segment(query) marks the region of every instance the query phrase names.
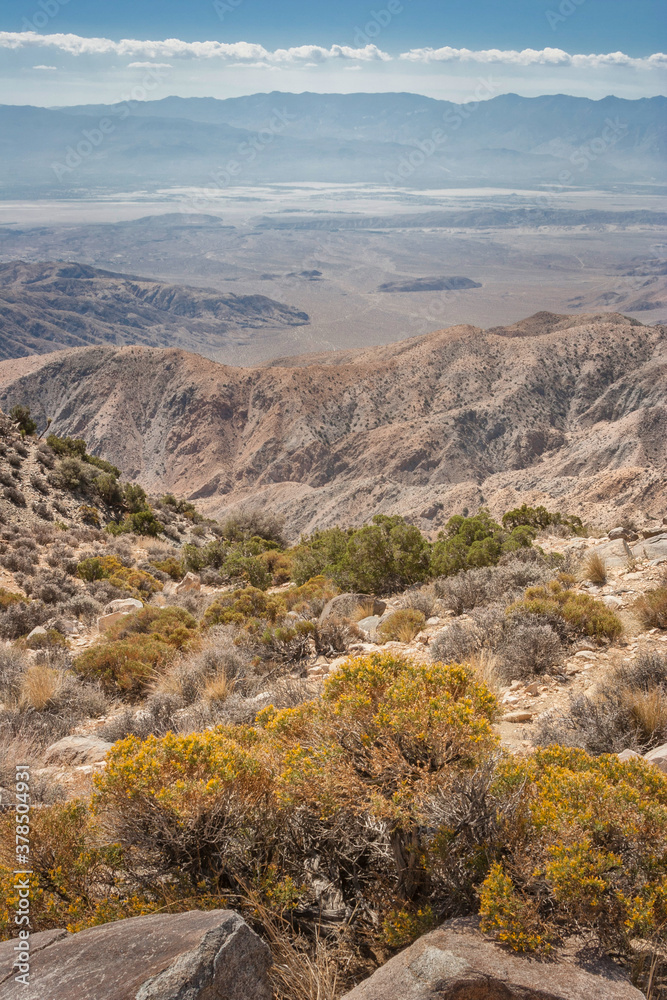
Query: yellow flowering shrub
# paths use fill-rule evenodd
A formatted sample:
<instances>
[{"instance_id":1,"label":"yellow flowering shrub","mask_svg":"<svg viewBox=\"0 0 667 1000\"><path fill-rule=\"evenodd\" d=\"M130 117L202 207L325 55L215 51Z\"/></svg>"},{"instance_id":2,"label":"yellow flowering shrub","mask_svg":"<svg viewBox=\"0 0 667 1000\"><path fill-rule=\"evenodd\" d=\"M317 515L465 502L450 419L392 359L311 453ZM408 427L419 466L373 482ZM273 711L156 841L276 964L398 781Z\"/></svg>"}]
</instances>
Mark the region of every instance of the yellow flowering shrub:
<instances>
[{"instance_id":1,"label":"yellow flowering shrub","mask_svg":"<svg viewBox=\"0 0 667 1000\"><path fill-rule=\"evenodd\" d=\"M496 780L500 795L522 787L520 806L505 827L503 858L492 865L480 891L483 927L519 950L542 948L577 927L591 929L606 946L628 949L631 937L664 934L667 893L667 777L657 769L640 760L621 763L614 754L595 758L578 749L549 747L520 760L506 760L499 767Z\"/></svg>"}]
</instances>

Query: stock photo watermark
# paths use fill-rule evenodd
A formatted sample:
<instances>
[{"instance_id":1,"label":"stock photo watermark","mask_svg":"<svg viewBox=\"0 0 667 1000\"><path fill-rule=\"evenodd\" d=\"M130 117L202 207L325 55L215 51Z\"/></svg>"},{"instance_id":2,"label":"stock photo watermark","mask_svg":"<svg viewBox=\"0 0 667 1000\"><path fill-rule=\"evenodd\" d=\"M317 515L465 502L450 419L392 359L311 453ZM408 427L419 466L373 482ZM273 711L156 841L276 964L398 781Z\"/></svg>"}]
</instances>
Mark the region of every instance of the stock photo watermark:
<instances>
[{"instance_id":1,"label":"stock photo watermark","mask_svg":"<svg viewBox=\"0 0 667 1000\"><path fill-rule=\"evenodd\" d=\"M62 7L70 3L70 0L39 0L38 5L39 9L35 11L30 19L26 17L23 18L22 27L22 31L38 31L46 27L52 19L56 17Z\"/></svg>"},{"instance_id":2,"label":"stock photo watermark","mask_svg":"<svg viewBox=\"0 0 667 1000\"><path fill-rule=\"evenodd\" d=\"M550 9L545 12L545 16L552 30L556 30L559 25L567 21L587 0L563 0L555 10Z\"/></svg>"},{"instance_id":3,"label":"stock photo watermark","mask_svg":"<svg viewBox=\"0 0 667 1000\"><path fill-rule=\"evenodd\" d=\"M389 0L386 7L376 11L371 9L369 20L361 27L355 26L354 44L358 47L362 48L373 43L386 28L390 25L394 18L405 12L405 5L398 0Z\"/></svg>"},{"instance_id":4,"label":"stock photo watermark","mask_svg":"<svg viewBox=\"0 0 667 1000\"><path fill-rule=\"evenodd\" d=\"M449 141L450 133L456 132L474 113L482 102L498 91L498 84L490 78L480 81L471 100L454 109L449 109L443 117L443 128L435 127L427 137L421 140L415 140L415 148L412 152L401 157L394 171L386 171L384 177L386 184L398 185L413 176L431 156Z\"/></svg>"},{"instance_id":5,"label":"stock photo watermark","mask_svg":"<svg viewBox=\"0 0 667 1000\"><path fill-rule=\"evenodd\" d=\"M265 126L254 133L251 139L242 141L237 148L235 157L228 160L225 164L213 171L210 175L213 185L203 189L196 195L192 197L182 209L204 209L216 200L218 193L237 181L242 175L245 167L251 163L272 144L276 137L282 134L297 117L285 109L279 110L274 108L270 119Z\"/></svg>"},{"instance_id":6,"label":"stock photo watermark","mask_svg":"<svg viewBox=\"0 0 667 1000\"><path fill-rule=\"evenodd\" d=\"M77 143L66 147L61 161L53 161L50 166L57 179L61 182L70 175L104 143L105 139L116 131L118 123L130 117L132 104L146 101L150 93L156 89L167 77L165 69L159 66L148 67L141 84L136 85L129 93L121 95L117 103L110 107L109 114L99 119L95 128L81 129L81 137ZM115 116L116 122L109 116Z\"/></svg>"},{"instance_id":7,"label":"stock photo watermark","mask_svg":"<svg viewBox=\"0 0 667 1000\"><path fill-rule=\"evenodd\" d=\"M220 21L224 21L227 14L232 13L244 3L244 0L214 0L213 7Z\"/></svg>"},{"instance_id":8,"label":"stock photo watermark","mask_svg":"<svg viewBox=\"0 0 667 1000\"><path fill-rule=\"evenodd\" d=\"M16 970L15 981L25 986L29 985L30 977L30 909L31 893L30 878L32 874L30 863L30 771L28 765L15 765L15 857L14 886L16 906L14 922L18 929L14 949L16 953L12 968Z\"/></svg>"}]
</instances>

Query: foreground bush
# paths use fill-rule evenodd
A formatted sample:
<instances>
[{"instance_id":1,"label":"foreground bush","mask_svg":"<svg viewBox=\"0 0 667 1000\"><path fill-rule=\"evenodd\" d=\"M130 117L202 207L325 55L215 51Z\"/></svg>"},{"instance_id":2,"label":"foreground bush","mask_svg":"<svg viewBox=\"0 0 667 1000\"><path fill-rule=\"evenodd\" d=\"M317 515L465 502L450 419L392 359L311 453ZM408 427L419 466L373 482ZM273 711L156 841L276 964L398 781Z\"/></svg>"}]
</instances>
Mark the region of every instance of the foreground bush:
<instances>
[{"instance_id":1,"label":"foreground bush","mask_svg":"<svg viewBox=\"0 0 667 1000\"><path fill-rule=\"evenodd\" d=\"M614 755L593 759L582 751L551 747L523 760L509 760L500 766L490 793L502 799L524 785L513 815L504 820L503 851L490 865L480 891L482 927L516 950L546 950L572 933L573 928L593 934L604 948L629 955L633 938L663 937L667 912L667 777L642 761L622 765Z\"/></svg>"},{"instance_id":2,"label":"foreground bush","mask_svg":"<svg viewBox=\"0 0 667 1000\"><path fill-rule=\"evenodd\" d=\"M40 810L36 818L34 872L35 930L71 923L75 928L150 909L228 905L230 898L257 922L264 911L284 920L293 933L313 936L345 927L346 941L363 952L404 944L414 935L450 916L480 911L485 929L517 950L547 950L577 928L620 955L631 956L634 937L660 941L667 917L667 776L640 760L623 764L615 757L592 758L582 751L553 747L519 758L501 754L490 725L498 708L493 697L468 668L440 663L425 665L389 653L348 660L326 683L323 699L291 709L261 711L254 726L229 725L190 735L122 739L109 753L106 771L97 776L93 815L77 805ZM0 836L5 925L12 910L10 815Z\"/></svg>"}]
</instances>

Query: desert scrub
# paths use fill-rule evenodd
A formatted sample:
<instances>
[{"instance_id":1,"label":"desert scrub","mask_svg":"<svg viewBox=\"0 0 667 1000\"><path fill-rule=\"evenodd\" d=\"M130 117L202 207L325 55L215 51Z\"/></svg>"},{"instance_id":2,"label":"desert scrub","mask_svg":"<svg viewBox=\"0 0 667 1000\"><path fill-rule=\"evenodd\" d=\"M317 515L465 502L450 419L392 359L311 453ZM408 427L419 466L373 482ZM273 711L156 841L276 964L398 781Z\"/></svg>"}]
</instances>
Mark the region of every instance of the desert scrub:
<instances>
[{"instance_id":1,"label":"desert scrub","mask_svg":"<svg viewBox=\"0 0 667 1000\"><path fill-rule=\"evenodd\" d=\"M20 594L10 591L3 587L0 587L0 613L13 604L22 602L27 603L27 598Z\"/></svg>"},{"instance_id":2,"label":"desert scrub","mask_svg":"<svg viewBox=\"0 0 667 1000\"><path fill-rule=\"evenodd\" d=\"M434 787L449 781L453 773L470 767L497 742L490 725L496 702L467 669L440 664L426 666L386 654L349 660L326 686L324 700L281 711L270 707L260 713L255 726L221 726L203 733L140 741L132 737L113 745L106 772L97 783L96 807L123 841L152 856L161 872L185 871L194 886L204 881L210 891L237 888L240 883L258 887L258 874L274 863L279 879L291 879L301 888L300 899L310 906L316 899L308 859L315 850L332 873L347 905L365 887L368 898L400 905L401 886L416 885L422 874L421 854L413 851L421 836L420 805ZM389 863L382 844L393 843L396 861ZM357 872L351 881L345 871Z\"/></svg>"},{"instance_id":3,"label":"desert scrub","mask_svg":"<svg viewBox=\"0 0 667 1000\"><path fill-rule=\"evenodd\" d=\"M505 855L492 863L480 889L482 927L517 950L542 950L570 935L573 927L593 934L603 947L630 954L632 938L662 938L667 914L667 777L641 760L623 764L613 755L593 758L580 750L551 747L523 759L506 759L499 765L494 792L502 797L512 789L522 788L520 800L504 834Z\"/></svg>"},{"instance_id":4,"label":"desert scrub","mask_svg":"<svg viewBox=\"0 0 667 1000\"><path fill-rule=\"evenodd\" d=\"M309 579L302 585L288 589L281 594L281 598L285 603L288 610L294 610L307 616L318 617L327 602L339 593L339 590L333 582L322 575L318 575Z\"/></svg>"},{"instance_id":5,"label":"desert scrub","mask_svg":"<svg viewBox=\"0 0 667 1000\"><path fill-rule=\"evenodd\" d=\"M564 627L573 637L586 636L594 639L600 644L616 638L622 634L623 626L619 618L602 603L589 595L566 589L557 581L553 581L545 587L534 587L527 590L522 600L516 602L507 609L507 614L517 617L528 615L540 616L546 620L560 620Z\"/></svg>"},{"instance_id":6,"label":"desert scrub","mask_svg":"<svg viewBox=\"0 0 667 1000\"><path fill-rule=\"evenodd\" d=\"M162 590L163 586L156 578L144 571L134 568L125 566L114 556L93 556L78 563L76 572L77 576L87 582L93 582L99 580L108 580L111 585L130 594L135 597L144 597Z\"/></svg>"},{"instance_id":7,"label":"desert scrub","mask_svg":"<svg viewBox=\"0 0 667 1000\"><path fill-rule=\"evenodd\" d=\"M75 659L73 668L84 678L99 682L105 692L125 695L131 698L139 697L153 679L176 659L178 652L196 649L199 642L196 620L184 609L175 607L161 608L146 607L140 611L127 616L110 629L105 640L93 646Z\"/></svg>"},{"instance_id":8,"label":"desert scrub","mask_svg":"<svg viewBox=\"0 0 667 1000\"><path fill-rule=\"evenodd\" d=\"M586 579L598 586L604 586L607 582L607 571L606 564L598 552L593 552L588 557L585 563L584 570Z\"/></svg>"},{"instance_id":9,"label":"desert scrub","mask_svg":"<svg viewBox=\"0 0 667 1000\"><path fill-rule=\"evenodd\" d=\"M665 584L642 595L635 603L634 608L646 629L653 628L667 629L667 582Z\"/></svg>"},{"instance_id":10,"label":"desert scrub","mask_svg":"<svg viewBox=\"0 0 667 1000\"><path fill-rule=\"evenodd\" d=\"M392 640L404 642L410 642L424 626L426 621L425 616L422 612L415 609L406 608L395 611L382 621L377 629L379 639L384 642Z\"/></svg>"},{"instance_id":11,"label":"desert scrub","mask_svg":"<svg viewBox=\"0 0 667 1000\"><path fill-rule=\"evenodd\" d=\"M268 595L258 588L248 587L222 595L214 600L206 610L203 621L204 628L220 624L232 624L247 627L265 620L273 624L284 619L287 609L284 600L274 595Z\"/></svg>"},{"instance_id":12,"label":"desert scrub","mask_svg":"<svg viewBox=\"0 0 667 1000\"><path fill-rule=\"evenodd\" d=\"M594 694L574 698L564 710L544 716L538 724L535 740L539 746L553 743L581 748L594 755L617 752L630 749L643 753L667 741L667 656L654 653L642 653L636 660L609 673L597 686Z\"/></svg>"}]
</instances>

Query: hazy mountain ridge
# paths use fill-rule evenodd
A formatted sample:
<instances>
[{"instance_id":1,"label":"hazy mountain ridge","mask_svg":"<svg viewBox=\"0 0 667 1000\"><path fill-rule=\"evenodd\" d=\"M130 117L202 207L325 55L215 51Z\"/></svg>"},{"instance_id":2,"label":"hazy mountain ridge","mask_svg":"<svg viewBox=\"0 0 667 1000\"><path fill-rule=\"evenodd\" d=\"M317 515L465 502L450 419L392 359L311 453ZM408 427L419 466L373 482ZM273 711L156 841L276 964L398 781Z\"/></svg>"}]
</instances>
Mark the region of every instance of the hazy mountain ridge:
<instances>
[{"instance_id":1,"label":"hazy mountain ridge","mask_svg":"<svg viewBox=\"0 0 667 1000\"><path fill-rule=\"evenodd\" d=\"M556 95L529 99L507 93L475 104L457 105L412 94L292 94L276 92L220 101L210 98L176 98L116 105L94 105L55 109L0 107L0 153L8 168L2 189L6 197L31 190L40 195L65 190L77 197L87 185L110 190L220 184L224 187L241 183L313 181L376 183L400 183L411 187L450 186L468 182L486 184L561 183L564 170L571 174L569 182L584 187L622 182L665 182L664 155L667 150L666 97L630 101L612 97L599 101Z\"/></svg>"},{"instance_id":2,"label":"hazy mountain ridge","mask_svg":"<svg viewBox=\"0 0 667 1000\"><path fill-rule=\"evenodd\" d=\"M239 295L159 282L111 272L72 262L36 263L15 262L0 265L0 359L16 358L35 353L42 354L61 349L106 344L141 344L159 347L177 346L215 357L222 348L245 339L244 330L262 330L304 325L309 321L307 314L262 295Z\"/></svg>"},{"instance_id":3,"label":"hazy mountain ridge","mask_svg":"<svg viewBox=\"0 0 667 1000\"><path fill-rule=\"evenodd\" d=\"M285 513L291 531L363 520L379 511L404 513L425 527L435 528L451 513L486 502L503 510L517 502L548 501L585 515L612 516L626 505L664 504L667 455L667 328L645 326L616 314L574 317L541 314L512 327L491 331L462 326L382 347L322 357L296 367L231 368L181 351L137 347L84 349L0 364L0 406L6 409L18 401L29 405L42 424L51 416L55 432L86 436L90 446L155 491L167 489L203 499L206 509L219 515L245 502Z\"/></svg>"}]
</instances>

